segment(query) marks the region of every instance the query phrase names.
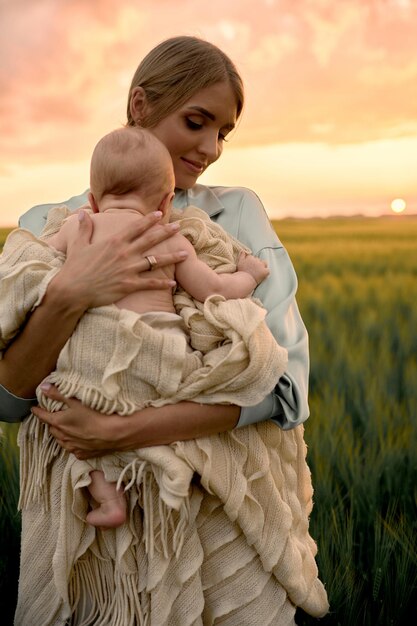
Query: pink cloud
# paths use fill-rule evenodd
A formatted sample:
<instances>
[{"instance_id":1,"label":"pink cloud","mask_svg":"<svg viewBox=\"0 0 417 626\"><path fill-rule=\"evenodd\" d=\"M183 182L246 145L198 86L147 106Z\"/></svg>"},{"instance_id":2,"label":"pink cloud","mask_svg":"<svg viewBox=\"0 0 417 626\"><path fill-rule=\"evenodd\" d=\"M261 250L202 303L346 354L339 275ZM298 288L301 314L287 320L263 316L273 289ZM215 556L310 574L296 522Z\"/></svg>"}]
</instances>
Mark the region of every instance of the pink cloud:
<instances>
[{"instance_id":1,"label":"pink cloud","mask_svg":"<svg viewBox=\"0 0 417 626\"><path fill-rule=\"evenodd\" d=\"M128 84L139 59L158 41L176 34L200 35L219 45L235 60L245 79L248 102L243 123L236 137L240 145L294 141L338 143L368 141L412 128L416 118L413 108L416 98L417 12L415 4L404 0L353 0L348 3L337 3L332 0L266 0L225 3L221 0L176 1L98 0L91 2L80 0L16 0L0 7L0 153L7 164L17 159L21 162L85 158L99 134L124 121Z\"/></svg>"},{"instance_id":2,"label":"pink cloud","mask_svg":"<svg viewBox=\"0 0 417 626\"><path fill-rule=\"evenodd\" d=\"M256 64L256 72L251 76L253 97L247 114L251 118L244 128L244 140L248 143L257 142L325 141L331 143L345 143L366 141L395 135L395 129L415 127L416 116L412 108L416 98L416 65L417 43L414 36L417 25L417 12L415 4L410 4L405 17L404 5L382 2L364 2L336 3L325 0L295 3L282 2L256 45L250 52L249 59L255 59L268 37L277 42L273 52ZM287 46L283 46L286 35L291 37ZM317 128L324 131L317 134Z\"/></svg>"}]
</instances>

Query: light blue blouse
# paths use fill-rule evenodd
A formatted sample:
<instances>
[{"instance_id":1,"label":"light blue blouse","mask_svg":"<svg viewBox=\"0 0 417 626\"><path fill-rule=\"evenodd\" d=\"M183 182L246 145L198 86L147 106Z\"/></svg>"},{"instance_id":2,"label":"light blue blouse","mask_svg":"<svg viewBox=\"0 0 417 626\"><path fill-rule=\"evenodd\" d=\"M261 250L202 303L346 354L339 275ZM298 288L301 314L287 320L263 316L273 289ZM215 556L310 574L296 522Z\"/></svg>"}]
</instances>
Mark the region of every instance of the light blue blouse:
<instances>
[{"instance_id":1,"label":"light blue blouse","mask_svg":"<svg viewBox=\"0 0 417 626\"><path fill-rule=\"evenodd\" d=\"M286 373L278 380L275 389L258 405L241 409L238 427L270 419L284 429L290 429L305 421L309 417L308 398L309 354L308 349L308 336L296 303L297 278L289 256L273 229L262 204L256 194L245 188L211 187L198 184L188 191L177 191L174 201L175 208L183 208L191 204L203 209L214 221L219 223L224 229L251 249L255 255L266 261L270 270L270 276L258 286L254 293L255 297L261 300L267 311L266 322L277 341L288 350L288 365ZM26 416L36 399L29 400L16 397L0 385L0 421L18 421ZM21 217L19 225L39 235L46 221L47 212L56 204L36 205ZM87 202L87 192L62 203L72 210Z\"/></svg>"}]
</instances>

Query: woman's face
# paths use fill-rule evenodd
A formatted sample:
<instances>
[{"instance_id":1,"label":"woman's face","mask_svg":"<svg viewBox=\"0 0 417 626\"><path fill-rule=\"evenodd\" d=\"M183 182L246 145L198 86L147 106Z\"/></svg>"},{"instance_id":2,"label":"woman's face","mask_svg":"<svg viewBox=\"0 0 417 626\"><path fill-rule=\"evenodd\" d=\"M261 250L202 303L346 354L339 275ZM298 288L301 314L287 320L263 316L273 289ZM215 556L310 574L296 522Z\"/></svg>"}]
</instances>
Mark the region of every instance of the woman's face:
<instances>
[{"instance_id":1,"label":"woman's face","mask_svg":"<svg viewBox=\"0 0 417 626\"><path fill-rule=\"evenodd\" d=\"M220 82L196 92L184 105L163 119L155 126L148 129L165 144L172 157L175 175L175 182L177 189L190 189L209 165L217 160L222 153L224 140L235 124L237 111L236 99L229 82Z\"/></svg>"}]
</instances>

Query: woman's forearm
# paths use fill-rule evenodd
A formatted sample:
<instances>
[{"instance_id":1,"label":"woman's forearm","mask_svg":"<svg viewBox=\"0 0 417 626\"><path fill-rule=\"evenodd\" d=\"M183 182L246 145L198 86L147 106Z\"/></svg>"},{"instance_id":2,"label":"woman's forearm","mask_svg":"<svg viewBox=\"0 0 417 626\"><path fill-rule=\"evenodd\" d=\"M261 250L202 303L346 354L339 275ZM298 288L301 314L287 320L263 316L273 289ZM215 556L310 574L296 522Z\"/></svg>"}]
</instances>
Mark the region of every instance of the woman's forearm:
<instances>
[{"instance_id":1,"label":"woman's forearm","mask_svg":"<svg viewBox=\"0 0 417 626\"><path fill-rule=\"evenodd\" d=\"M167 405L155 409L151 407L128 416L121 417L117 424L113 423L115 448L120 451L157 445L167 444L177 441L193 439L231 430L236 426L240 415L240 407L233 405L219 405L199 404L191 402L183 402L173 405Z\"/></svg>"},{"instance_id":2,"label":"woman's forearm","mask_svg":"<svg viewBox=\"0 0 417 626\"><path fill-rule=\"evenodd\" d=\"M85 309L81 302L67 296L66 290L60 287L59 280L54 279L49 286L41 305L34 311L19 334L5 352L0 363L0 382L4 387L17 396L24 398L34 397L36 387L54 368L61 349L71 335Z\"/></svg>"},{"instance_id":3,"label":"woman's forearm","mask_svg":"<svg viewBox=\"0 0 417 626\"><path fill-rule=\"evenodd\" d=\"M50 412L40 407L33 407L32 412L50 427L49 433L56 438L59 444L79 458L85 458L120 451L127 451L149 446L169 444L175 441L192 439L232 430L237 424L240 414L240 407L233 405L214 405L183 402L156 408L150 407L135 412L130 415L121 416L117 414L104 415L84 405L76 398L65 398L54 385L44 384L42 388L44 394L49 398L65 404L65 408L55 412Z\"/></svg>"}]
</instances>

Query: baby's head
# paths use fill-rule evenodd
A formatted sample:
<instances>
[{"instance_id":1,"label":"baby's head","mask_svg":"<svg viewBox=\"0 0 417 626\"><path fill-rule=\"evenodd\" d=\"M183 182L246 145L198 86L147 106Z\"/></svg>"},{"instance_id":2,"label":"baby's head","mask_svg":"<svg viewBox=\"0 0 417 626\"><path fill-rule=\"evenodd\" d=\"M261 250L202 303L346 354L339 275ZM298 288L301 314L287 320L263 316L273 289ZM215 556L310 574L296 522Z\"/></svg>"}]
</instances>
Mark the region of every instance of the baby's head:
<instances>
[{"instance_id":1,"label":"baby's head","mask_svg":"<svg viewBox=\"0 0 417 626\"><path fill-rule=\"evenodd\" d=\"M173 193L175 185L175 179L172 161L169 153L165 146L149 131L138 127L123 127L104 136L97 144L92 155L90 171L90 189L97 208L101 212L111 207L116 209L119 200L128 198L132 200L134 207L144 214L158 209L162 201L168 193ZM119 208L127 208L124 201Z\"/></svg>"}]
</instances>

